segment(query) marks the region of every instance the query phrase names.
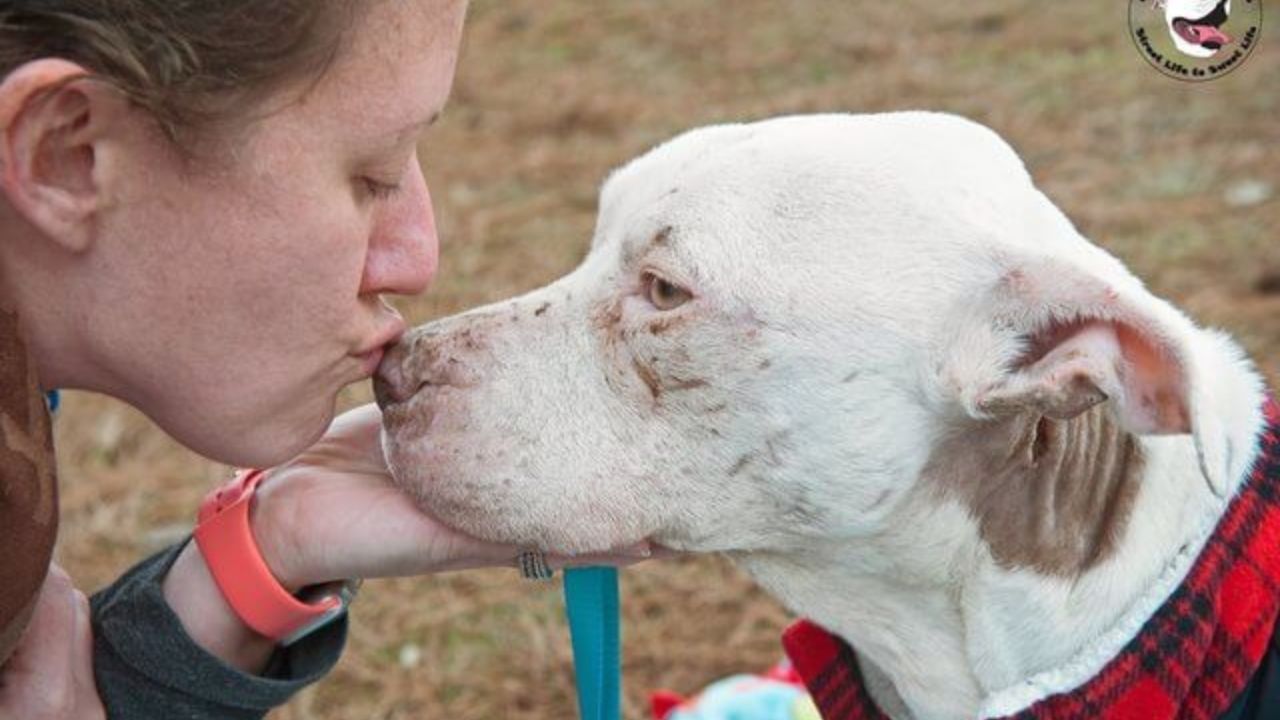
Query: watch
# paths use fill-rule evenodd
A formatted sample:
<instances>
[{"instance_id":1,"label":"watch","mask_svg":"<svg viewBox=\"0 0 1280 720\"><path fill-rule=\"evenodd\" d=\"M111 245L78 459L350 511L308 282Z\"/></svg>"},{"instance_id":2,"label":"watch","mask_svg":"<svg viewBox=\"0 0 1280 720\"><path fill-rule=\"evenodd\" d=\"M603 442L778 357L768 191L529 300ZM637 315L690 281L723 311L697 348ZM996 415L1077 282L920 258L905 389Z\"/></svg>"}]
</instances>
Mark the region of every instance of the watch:
<instances>
[{"instance_id":1,"label":"watch","mask_svg":"<svg viewBox=\"0 0 1280 720\"><path fill-rule=\"evenodd\" d=\"M256 490L265 477L265 470L241 470L228 484L209 493L201 503L194 537L207 566L223 597L245 624L256 632L282 645L290 645L343 616L359 587L359 580L337 581L303 588L296 596L288 592L273 575L262 556L250 527L249 509Z\"/></svg>"}]
</instances>

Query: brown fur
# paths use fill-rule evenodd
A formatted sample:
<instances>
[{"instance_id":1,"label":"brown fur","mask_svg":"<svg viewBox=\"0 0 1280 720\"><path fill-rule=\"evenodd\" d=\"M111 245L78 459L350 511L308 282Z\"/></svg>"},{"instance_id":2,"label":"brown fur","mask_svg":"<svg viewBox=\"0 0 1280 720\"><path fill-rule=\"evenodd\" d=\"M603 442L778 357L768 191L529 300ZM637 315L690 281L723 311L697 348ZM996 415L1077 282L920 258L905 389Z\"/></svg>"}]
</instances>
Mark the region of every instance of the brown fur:
<instances>
[{"instance_id":1,"label":"brown fur","mask_svg":"<svg viewBox=\"0 0 1280 720\"><path fill-rule=\"evenodd\" d=\"M664 388L670 390L688 390L695 389L707 386L708 382L704 379L697 378L691 379L675 378L673 377L670 382L665 384Z\"/></svg>"},{"instance_id":2,"label":"brown fur","mask_svg":"<svg viewBox=\"0 0 1280 720\"><path fill-rule=\"evenodd\" d=\"M926 482L966 504L978 522L981 536L998 562L1009 567L1023 567L1062 577L1077 576L1112 555L1122 538L1138 490L1144 459L1136 439L1119 427L1106 405L1099 405L1070 420L1054 420L1032 411L972 426L938 443L923 472Z\"/></svg>"},{"instance_id":3,"label":"brown fur","mask_svg":"<svg viewBox=\"0 0 1280 720\"><path fill-rule=\"evenodd\" d=\"M620 338L621 332L620 328L622 311L620 299L615 298L596 307L590 316L593 326L600 330L607 344L613 344Z\"/></svg>"},{"instance_id":4,"label":"brown fur","mask_svg":"<svg viewBox=\"0 0 1280 720\"><path fill-rule=\"evenodd\" d=\"M665 314L649 322L648 327L651 334L660 335L673 328L686 323L689 319L689 315L681 315Z\"/></svg>"},{"instance_id":5,"label":"brown fur","mask_svg":"<svg viewBox=\"0 0 1280 720\"><path fill-rule=\"evenodd\" d=\"M652 397L655 402L660 399L661 392L661 388L659 379L653 368L640 362L639 360L633 358L633 365L637 374L648 388Z\"/></svg>"}]
</instances>

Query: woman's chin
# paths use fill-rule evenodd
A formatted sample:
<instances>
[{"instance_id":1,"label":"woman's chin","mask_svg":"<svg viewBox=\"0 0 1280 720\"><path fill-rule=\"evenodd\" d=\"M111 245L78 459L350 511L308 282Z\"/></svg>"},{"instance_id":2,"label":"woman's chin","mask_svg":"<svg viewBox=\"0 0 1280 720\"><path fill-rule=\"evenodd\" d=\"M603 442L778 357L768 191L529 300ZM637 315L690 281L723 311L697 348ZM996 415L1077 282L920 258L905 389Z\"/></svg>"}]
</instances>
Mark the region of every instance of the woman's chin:
<instances>
[{"instance_id":1,"label":"woman's chin","mask_svg":"<svg viewBox=\"0 0 1280 720\"><path fill-rule=\"evenodd\" d=\"M273 423L269 422L241 433L245 454L252 454L255 459L251 464L237 463L243 467L254 467L267 468L282 464L298 456L319 442L329 430L334 419L334 401L323 404L315 402L306 416L282 419Z\"/></svg>"}]
</instances>

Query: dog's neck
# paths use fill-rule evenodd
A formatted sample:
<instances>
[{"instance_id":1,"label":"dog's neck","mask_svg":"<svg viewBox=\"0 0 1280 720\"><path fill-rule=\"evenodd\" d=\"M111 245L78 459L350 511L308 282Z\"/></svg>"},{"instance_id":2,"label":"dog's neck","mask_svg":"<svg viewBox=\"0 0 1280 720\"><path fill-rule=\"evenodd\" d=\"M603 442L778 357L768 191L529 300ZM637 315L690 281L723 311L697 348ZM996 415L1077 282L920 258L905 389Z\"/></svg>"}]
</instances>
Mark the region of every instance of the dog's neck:
<instances>
[{"instance_id":1,"label":"dog's neck","mask_svg":"<svg viewBox=\"0 0 1280 720\"><path fill-rule=\"evenodd\" d=\"M737 558L747 571L786 604L847 640L856 650L872 696L891 717L975 718L984 699L1037 673L1063 666L1127 614L1187 544L1195 542L1226 505L1206 484L1191 436L1136 437L1122 431L1101 405L1075 419L1048 424L1037 416L1024 416L954 429L941 438L909 494L873 537L806 544L803 550L748 554ZM1239 384L1227 397L1249 396L1255 409L1262 401L1255 379L1226 359L1214 371L1242 373ZM1253 448L1258 426L1243 430L1238 422L1230 442L1236 449Z\"/></svg>"}]
</instances>

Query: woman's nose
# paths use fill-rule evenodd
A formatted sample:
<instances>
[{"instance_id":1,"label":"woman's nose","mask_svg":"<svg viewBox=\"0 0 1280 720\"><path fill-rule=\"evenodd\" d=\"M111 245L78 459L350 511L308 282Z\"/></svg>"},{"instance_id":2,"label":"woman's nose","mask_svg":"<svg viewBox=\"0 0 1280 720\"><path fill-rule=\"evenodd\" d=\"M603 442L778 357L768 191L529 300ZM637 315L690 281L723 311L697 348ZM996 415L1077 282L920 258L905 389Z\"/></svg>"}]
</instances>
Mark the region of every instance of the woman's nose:
<instances>
[{"instance_id":1,"label":"woman's nose","mask_svg":"<svg viewBox=\"0 0 1280 720\"><path fill-rule=\"evenodd\" d=\"M361 283L361 294L387 293L405 295L417 295L426 290L438 267L438 238L430 194L416 158L404 179L399 193L380 208L370 240Z\"/></svg>"}]
</instances>

